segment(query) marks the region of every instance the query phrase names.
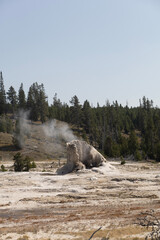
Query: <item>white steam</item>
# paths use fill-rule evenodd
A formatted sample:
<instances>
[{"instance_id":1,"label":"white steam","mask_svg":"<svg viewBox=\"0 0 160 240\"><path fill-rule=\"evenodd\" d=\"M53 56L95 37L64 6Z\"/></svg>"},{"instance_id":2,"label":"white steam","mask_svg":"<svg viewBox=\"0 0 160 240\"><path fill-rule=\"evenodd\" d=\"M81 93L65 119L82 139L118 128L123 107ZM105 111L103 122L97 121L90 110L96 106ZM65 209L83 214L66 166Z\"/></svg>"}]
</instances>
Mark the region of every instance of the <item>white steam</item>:
<instances>
[{"instance_id":1,"label":"white steam","mask_svg":"<svg viewBox=\"0 0 160 240\"><path fill-rule=\"evenodd\" d=\"M18 114L19 124L20 131L23 135L23 133L26 135L30 134L30 129L31 131L30 124L29 126L28 122L30 111L28 111L20 110Z\"/></svg>"},{"instance_id":2,"label":"white steam","mask_svg":"<svg viewBox=\"0 0 160 240\"><path fill-rule=\"evenodd\" d=\"M68 124L64 123L65 122L60 122L56 120L53 120L48 122L42 125L43 129L43 130L46 137L51 137L55 139L59 142L60 141L64 141L66 142L71 141L77 139L77 138L73 133L71 129L69 128Z\"/></svg>"},{"instance_id":3,"label":"white steam","mask_svg":"<svg viewBox=\"0 0 160 240\"><path fill-rule=\"evenodd\" d=\"M27 111L22 111L22 110L18 112L16 124L14 135L14 140L15 146L28 152L32 152L38 156L42 154L43 156L45 155L50 157L54 157L63 156L66 154L66 142L73 141L71 140L76 140L77 138L73 133L68 124L60 121L56 120L49 121L43 124L37 123L32 123L28 120L29 116L29 112Z\"/></svg>"},{"instance_id":4,"label":"white steam","mask_svg":"<svg viewBox=\"0 0 160 240\"><path fill-rule=\"evenodd\" d=\"M25 139L29 137L30 135L30 125L28 123L29 111L20 110L18 113L16 125L15 129L14 138L16 142L16 145L21 148L23 148L25 144Z\"/></svg>"}]
</instances>

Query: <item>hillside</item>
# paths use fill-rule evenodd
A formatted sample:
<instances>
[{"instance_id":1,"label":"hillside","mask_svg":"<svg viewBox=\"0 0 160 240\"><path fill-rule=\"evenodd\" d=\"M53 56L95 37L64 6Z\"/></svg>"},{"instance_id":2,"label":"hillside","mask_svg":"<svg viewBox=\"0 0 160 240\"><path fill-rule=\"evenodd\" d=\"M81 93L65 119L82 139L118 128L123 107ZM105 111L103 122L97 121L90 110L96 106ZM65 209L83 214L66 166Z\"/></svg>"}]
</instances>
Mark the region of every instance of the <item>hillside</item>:
<instances>
[{"instance_id":1,"label":"hillside","mask_svg":"<svg viewBox=\"0 0 160 240\"><path fill-rule=\"evenodd\" d=\"M29 120L25 125L25 127L27 126L29 134L28 133L29 137L25 136L25 142L23 148L20 150L16 149L12 142L13 136L12 134L4 133L0 132L0 156L1 160L12 160L14 155L18 152L20 152L24 155L28 155L29 156L35 160L55 160L66 157L65 141L58 136L57 137L51 135L45 133L44 129L44 125L38 122L31 123ZM52 128L51 131L53 130Z\"/></svg>"}]
</instances>

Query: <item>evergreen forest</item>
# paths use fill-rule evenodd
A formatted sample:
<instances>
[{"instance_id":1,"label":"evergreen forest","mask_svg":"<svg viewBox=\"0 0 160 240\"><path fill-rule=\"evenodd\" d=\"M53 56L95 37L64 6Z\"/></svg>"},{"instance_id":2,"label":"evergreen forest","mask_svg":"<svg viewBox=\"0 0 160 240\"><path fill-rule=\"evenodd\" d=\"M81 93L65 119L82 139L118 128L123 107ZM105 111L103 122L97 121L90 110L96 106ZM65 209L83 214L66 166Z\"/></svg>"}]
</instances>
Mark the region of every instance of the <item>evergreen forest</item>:
<instances>
[{"instance_id":1,"label":"evergreen forest","mask_svg":"<svg viewBox=\"0 0 160 240\"><path fill-rule=\"evenodd\" d=\"M47 98L43 84L33 83L30 87L26 96L23 88L23 84L21 84L18 92L15 91L14 86L10 86L7 92L5 89L2 73L0 71L0 132L4 132L13 133L13 120L17 114L22 109L29 112L28 118L32 121L40 121L43 123L49 120L54 119L66 122L86 141L90 143L106 156L111 157L130 157L135 160L148 159L153 159L160 162L160 109L154 106L152 100L150 100L144 96L139 101L139 107L133 107L123 106L116 101L111 104L108 100L105 105L101 106L97 103L96 107L91 106L90 102L86 99L82 105L76 95L71 98L69 106L67 103L62 103L55 93L53 97L53 101L51 105L48 104Z\"/></svg>"}]
</instances>

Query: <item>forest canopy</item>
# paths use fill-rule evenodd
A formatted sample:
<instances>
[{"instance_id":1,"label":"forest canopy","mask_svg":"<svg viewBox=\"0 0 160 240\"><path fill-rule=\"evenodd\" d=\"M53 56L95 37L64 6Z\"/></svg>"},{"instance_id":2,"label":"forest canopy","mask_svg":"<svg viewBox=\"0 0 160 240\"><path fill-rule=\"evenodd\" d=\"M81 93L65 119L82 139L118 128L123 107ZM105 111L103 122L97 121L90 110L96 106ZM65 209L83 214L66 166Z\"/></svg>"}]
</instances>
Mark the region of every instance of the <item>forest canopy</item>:
<instances>
[{"instance_id":1,"label":"forest canopy","mask_svg":"<svg viewBox=\"0 0 160 240\"><path fill-rule=\"evenodd\" d=\"M109 157L122 157L131 156L135 159L138 160L150 158L160 161L160 109L153 106L153 101L144 96L139 101L139 107L133 107L123 106L116 101L112 103L106 102L105 106L99 106L93 107L88 100L85 100L83 104L80 104L78 97L76 95L71 98L69 106L67 103L62 103L55 93L53 97L53 101L51 105L48 104L47 98L43 84L33 83L30 87L26 96L23 87L23 83L21 84L18 92L17 93L12 85L6 93L2 73L0 71L0 131L11 133L12 131L12 125L11 118L15 117L19 110L29 111L29 119L33 121L40 121L43 123L48 120L55 119L66 122L72 126L76 127L77 131L80 132L82 137L98 149L104 154Z\"/></svg>"}]
</instances>

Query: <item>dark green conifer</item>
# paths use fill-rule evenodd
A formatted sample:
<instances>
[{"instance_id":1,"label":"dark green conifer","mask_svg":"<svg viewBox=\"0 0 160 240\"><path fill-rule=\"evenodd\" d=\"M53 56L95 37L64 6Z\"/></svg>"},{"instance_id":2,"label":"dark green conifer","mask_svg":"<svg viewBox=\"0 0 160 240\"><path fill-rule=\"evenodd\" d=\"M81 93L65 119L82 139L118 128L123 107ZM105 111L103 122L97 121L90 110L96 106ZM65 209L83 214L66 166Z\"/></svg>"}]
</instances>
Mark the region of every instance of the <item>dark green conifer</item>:
<instances>
[{"instance_id":1,"label":"dark green conifer","mask_svg":"<svg viewBox=\"0 0 160 240\"><path fill-rule=\"evenodd\" d=\"M6 95L4 87L3 79L2 72L0 72L0 115L6 112Z\"/></svg>"}]
</instances>

